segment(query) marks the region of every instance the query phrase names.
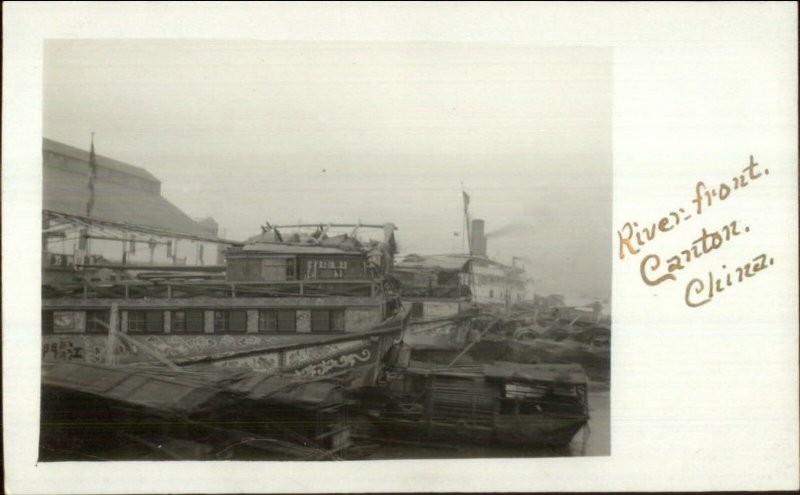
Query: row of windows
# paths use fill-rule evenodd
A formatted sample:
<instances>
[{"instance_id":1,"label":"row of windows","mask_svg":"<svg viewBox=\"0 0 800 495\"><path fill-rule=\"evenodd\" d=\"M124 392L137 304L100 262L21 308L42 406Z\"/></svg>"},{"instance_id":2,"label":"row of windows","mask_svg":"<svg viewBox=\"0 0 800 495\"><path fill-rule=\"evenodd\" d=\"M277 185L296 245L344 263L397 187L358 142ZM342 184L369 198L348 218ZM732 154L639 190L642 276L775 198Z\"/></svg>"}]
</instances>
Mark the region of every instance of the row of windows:
<instances>
[{"instance_id":1,"label":"row of windows","mask_svg":"<svg viewBox=\"0 0 800 495\"><path fill-rule=\"evenodd\" d=\"M147 242L148 246L151 251L155 249L158 244L164 244L164 242L159 242L152 239L152 238L147 241L133 237L127 241L128 247L125 253L136 254L136 244L139 242ZM81 250L88 250L88 239L91 237L87 229L81 229L79 236L79 241L78 248ZM167 258L177 257L178 246L177 242L173 245L173 240L167 240L166 243ZM198 261L202 264L204 256L204 245L199 243L197 253Z\"/></svg>"},{"instance_id":2,"label":"row of windows","mask_svg":"<svg viewBox=\"0 0 800 495\"><path fill-rule=\"evenodd\" d=\"M482 285L492 285L507 286L515 290L525 290L525 283L518 280L509 279L501 276L492 275L474 274L474 280L475 284Z\"/></svg>"},{"instance_id":3,"label":"row of windows","mask_svg":"<svg viewBox=\"0 0 800 495\"><path fill-rule=\"evenodd\" d=\"M516 301L522 301L523 299L523 294L519 293L515 294L517 295L511 294L506 293L508 292L502 291L498 291L497 296L497 298L501 298L505 299L507 295L512 299L516 296ZM491 298L495 298L495 293L493 289L491 289L490 288L488 297Z\"/></svg>"},{"instance_id":4,"label":"row of windows","mask_svg":"<svg viewBox=\"0 0 800 495\"><path fill-rule=\"evenodd\" d=\"M42 311L42 324L44 333L64 333L79 332L85 329L85 333L107 333L110 317L109 311L97 310L85 311L85 327L75 320L74 315L82 312L56 311ZM263 309L258 311L257 328L260 333L297 333L297 309ZM170 310L169 330L174 334L189 333L200 334L205 333L206 310L201 309ZM156 310L127 310L127 333L163 333L165 325L165 312ZM215 333L247 333L248 315L246 310L214 310L213 315L213 328ZM345 332L345 310L322 309L310 311L310 331L315 332Z\"/></svg>"}]
</instances>

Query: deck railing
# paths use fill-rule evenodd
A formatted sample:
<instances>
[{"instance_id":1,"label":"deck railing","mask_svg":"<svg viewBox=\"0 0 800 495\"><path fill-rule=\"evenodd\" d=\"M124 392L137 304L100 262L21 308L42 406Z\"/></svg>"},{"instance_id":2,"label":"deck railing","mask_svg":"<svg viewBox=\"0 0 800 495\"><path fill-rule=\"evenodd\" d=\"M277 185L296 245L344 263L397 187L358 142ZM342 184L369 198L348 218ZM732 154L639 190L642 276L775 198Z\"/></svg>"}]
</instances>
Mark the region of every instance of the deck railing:
<instances>
[{"instance_id":1,"label":"deck railing","mask_svg":"<svg viewBox=\"0 0 800 495\"><path fill-rule=\"evenodd\" d=\"M174 299L200 297L229 298L305 296L349 296L374 297L387 292L387 280L380 279L320 280L234 282L219 280L152 281L136 280L85 281L42 284L42 298L68 297L89 299L100 298L123 299L156 298Z\"/></svg>"},{"instance_id":2,"label":"deck railing","mask_svg":"<svg viewBox=\"0 0 800 495\"><path fill-rule=\"evenodd\" d=\"M421 287L410 285L402 285L400 291L402 296L409 297L446 298L458 298L471 296L471 289L467 286L450 286L428 287Z\"/></svg>"}]
</instances>

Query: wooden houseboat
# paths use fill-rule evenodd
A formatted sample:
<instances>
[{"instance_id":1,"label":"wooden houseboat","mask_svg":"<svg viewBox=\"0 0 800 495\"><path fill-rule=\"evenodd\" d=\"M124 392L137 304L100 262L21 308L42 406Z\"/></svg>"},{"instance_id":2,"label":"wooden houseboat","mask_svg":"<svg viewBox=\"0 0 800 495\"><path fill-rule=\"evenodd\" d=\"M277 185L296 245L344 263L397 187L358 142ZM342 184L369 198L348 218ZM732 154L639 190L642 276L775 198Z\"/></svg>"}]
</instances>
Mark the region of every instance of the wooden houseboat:
<instances>
[{"instance_id":1,"label":"wooden houseboat","mask_svg":"<svg viewBox=\"0 0 800 495\"><path fill-rule=\"evenodd\" d=\"M383 353L402 336L404 314L392 273L395 250L394 225L327 225L264 227L261 234L226 252L225 274L155 271L129 265L104 272L77 271L78 280L43 283L42 316L42 359L44 363L67 361L124 365L147 362L169 362L181 367L208 366L311 376L338 375L357 386L373 382ZM370 232L378 232L378 240L359 240ZM292 235L280 233L284 229L297 229Z\"/></svg>"},{"instance_id":2,"label":"wooden houseboat","mask_svg":"<svg viewBox=\"0 0 800 495\"><path fill-rule=\"evenodd\" d=\"M582 368L576 365L538 365L502 362L472 366L457 366L443 367L412 361L410 366L387 370L378 383L387 390L385 402L370 412L375 426L393 435L415 436L431 440L460 440L470 442L558 447L568 445L589 419L587 392L588 380Z\"/></svg>"}]
</instances>

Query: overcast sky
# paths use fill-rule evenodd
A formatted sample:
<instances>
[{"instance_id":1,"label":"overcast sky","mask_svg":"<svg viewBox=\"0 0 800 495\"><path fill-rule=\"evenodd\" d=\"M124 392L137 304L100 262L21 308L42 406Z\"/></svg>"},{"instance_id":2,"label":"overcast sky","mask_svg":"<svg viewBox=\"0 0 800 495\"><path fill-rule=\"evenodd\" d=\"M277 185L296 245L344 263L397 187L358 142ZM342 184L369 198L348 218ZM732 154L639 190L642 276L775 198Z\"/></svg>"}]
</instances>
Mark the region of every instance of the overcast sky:
<instances>
[{"instance_id":1,"label":"overcast sky","mask_svg":"<svg viewBox=\"0 0 800 495\"><path fill-rule=\"evenodd\" d=\"M461 182L471 198L471 215L486 220L486 231L502 230L488 241L490 255L508 263L512 256L523 256L541 291L607 296L610 292L611 254L611 171L612 65L610 49L421 43L281 43L234 41L55 41L45 43L44 136L85 149L94 130L97 153L146 168L162 181L162 194L192 217L215 217L226 238L241 240L259 231L258 225L303 222L395 222L401 254L462 252Z\"/></svg>"}]
</instances>

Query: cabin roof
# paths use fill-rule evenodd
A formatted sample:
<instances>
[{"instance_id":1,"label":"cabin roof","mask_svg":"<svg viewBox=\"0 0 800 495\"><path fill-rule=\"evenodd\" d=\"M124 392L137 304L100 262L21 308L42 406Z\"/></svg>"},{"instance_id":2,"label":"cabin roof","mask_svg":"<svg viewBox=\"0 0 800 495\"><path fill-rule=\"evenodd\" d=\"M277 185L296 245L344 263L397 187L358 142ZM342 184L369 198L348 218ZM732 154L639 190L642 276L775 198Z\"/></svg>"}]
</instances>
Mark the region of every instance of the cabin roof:
<instances>
[{"instance_id":1,"label":"cabin roof","mask_svg":"<svg viewBox=\"0 0 800 495\"><path fill-rule=\"evenodd\" d=\"M296 406L314 409L340 403L343 399L341 387L332 381L310 381L308 376L281 375L257 373L249 373L245 378L231 385L230 389L246 394L247 398L253 400L261 400L292 404Z\"/></svg>"},{"instance_id":2,"label":"cabin roof","mask_svg":"<svg viewBox=\"0 0 800 495\"><path fill-rule=\"evenodd\" d=\"M310 381L308 376L275 375L247 371L211 369L185 370L173 370L162 368L114 367L84 363L60 363L49 367L43 375L43 384L97 396L166 413L191 413L224 392L235 394L237 398L291 404L299 407L314 408L323 407L340 403L342 399L341 386L331 381Z\"/></svg>"},{"instance_id":3,"label":"cabin roof","mask_svg":"<svg viewBox=\"0 0 800 495\"><path fill-rule=\"evenodd\" d=\"M149 373L145 370L80 363L60 363L53 366L43 373L42 380L43 385L59 387L164 412L191 412L221 393L220 389L194 379L186 373L172 372Z\"/></svg>"},{"instance_id":4,"label":"cabin roof","mask_svg":"<svg viewBox=\"0 0 800 495\"><path fill-rule=\"evenodd\" d=\"M358 255L362 254L361 252L330 247L310 245L283 243L254 243L252 244L247 244L240 250L230 252L229 255L235 256L238 254L307 254L322 255Z\"/></svg>"}]
</instances>

